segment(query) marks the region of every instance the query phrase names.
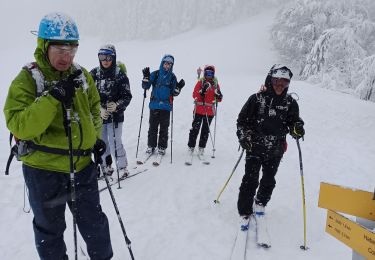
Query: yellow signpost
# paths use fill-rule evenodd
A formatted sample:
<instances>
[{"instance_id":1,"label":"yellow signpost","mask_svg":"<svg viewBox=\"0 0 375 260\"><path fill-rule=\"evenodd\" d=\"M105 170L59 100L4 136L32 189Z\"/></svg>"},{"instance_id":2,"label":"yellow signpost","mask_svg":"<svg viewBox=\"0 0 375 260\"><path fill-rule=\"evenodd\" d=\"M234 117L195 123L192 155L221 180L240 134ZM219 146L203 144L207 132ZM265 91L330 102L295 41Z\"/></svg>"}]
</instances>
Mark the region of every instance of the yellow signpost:
<instances>
[{"instance_id":1,"label":"yellow signpost","mask_svg":"<svg viewBox=\"0 0 375 260\"><path fill-rule=\"evenodd\" d=\"M319 197L319 207L328 209L327 213L326 232L330 234L347 245L367 259L375 260L375 233L372 231L347 218L342 215L335 212L336 211L375 221L375 202L373 199L373 194L369 192L339 186L326 183L321 183Z\"/></svg>"},{"instance_id":2,"label":"yellow signpost","mask_svg":"<svg viewBox=\"0 0 375 260\"><path fill-rule=\"evenodd\" d=\"M370 220L375 220L375 200L373 200L373 193L356 189L325 183L322 182L320 186L319 201L318 207L329 209L338 212L340 212Z\"/></svg>"},{"instance_id":3,"label":"yellow signpost","mask_svg":"<svg viewBox=\"0 0 375 260\"><path fill-rule=\"evenodd\" d=\"M326 232L330 234L360 254L368 259L375 259L375 233L374 233L358 224L343 216L328 209L327 213Z\"/></svg>"}]
</instances>

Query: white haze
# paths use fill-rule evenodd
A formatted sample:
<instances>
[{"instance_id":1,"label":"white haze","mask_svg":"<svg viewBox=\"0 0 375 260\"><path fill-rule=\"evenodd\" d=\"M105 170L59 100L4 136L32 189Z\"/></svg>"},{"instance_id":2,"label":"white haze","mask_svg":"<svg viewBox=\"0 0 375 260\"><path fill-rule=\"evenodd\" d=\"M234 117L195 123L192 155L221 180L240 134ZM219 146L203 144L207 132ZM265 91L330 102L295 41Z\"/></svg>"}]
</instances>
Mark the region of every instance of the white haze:
<instances>
[{"instance_id":1,"label":"white haze","mask_svg":"<svg viewBox=\"0 0 375 260\"><path fill-rule=\"evenodd\" d=\"M190 31L159 40L141 40L114 41L99 33L94 36L82 30L79 50L75 60L87 69L97 66L97 49L102 44L110 40L116 45L119 59L127 65L133 98L125 114L123 141L128 153L130 168L135 165L135 156L143 92L141 88L142 68L146 66L157 69L164 53L172 53L176 59L174 70L178 78L184 78L187 84L175 101L173 136L173 165L169 162L170 150L159 169L147 164L148 171L123 182L121 190L113 189L127 233L132 242L132 249L137 260L224 260L229 258L238 225L238 215L236 207L239 186L244 172L243 159L216 206L213 202L229 175L239 155L235 124L239 111L249 95L257 91L271 66L280 61L277 51L270 40L270 30L276 17L277 9L270 9L249 17L244 17L220 27L200 26ZM297 151L295 141L288 137L289 146L280 166L277 176L277 184L267 210L272 246L269 250L257 248L254 241L254 234L250 234L247 252L247 260L287 259L312 260L351 259L351 250L325 232L326 211L317 207L319 184L323 181L370 191L374 189L375 121L375 104L340 92L333 91L293 79L289 91L298 93L301 116L305 120L306 134L305 141L301 143L304 167L307 211L307 244L310 249L305 252L298 248L303 242L303 230L300 177ZM107 21L96 8L99 2L47 1L18 1L5 4L3 0L0 4L2 12L1 20L3 36L0 45L0 76L0 107L3 108L9 85L24 64L32 60L37 39L28 30L37 29L39 20L47 11L65 11L77 19L79 28L87 26L86 20L93 20L97 23ZM216 157L209 166L200 165L196 159L191 167L184 166L188 135L192 119L193 101L191 95L196 79L196 68L208 63L215 64L224 96L223 102L219 106L217 121ZM35 247L32 226L32 213L23 213L23 180L20 162L13 161L10 176L0 175L0 244L1 260L38 259ZM130 259L108 191L101 193L102 208L108 216L115 260ZM0 113L0 168L4 170L9 153L8 138L3 113ZM70 259L74 259L71 212L66 211L67 228L65 235ZM148 110L146 104L141 135L140 150L141 155L146 147L148 120ZM78 15L93 10L96 18ZM210 139L206 151L211 154Z\"/></svg>"}]
</instances>

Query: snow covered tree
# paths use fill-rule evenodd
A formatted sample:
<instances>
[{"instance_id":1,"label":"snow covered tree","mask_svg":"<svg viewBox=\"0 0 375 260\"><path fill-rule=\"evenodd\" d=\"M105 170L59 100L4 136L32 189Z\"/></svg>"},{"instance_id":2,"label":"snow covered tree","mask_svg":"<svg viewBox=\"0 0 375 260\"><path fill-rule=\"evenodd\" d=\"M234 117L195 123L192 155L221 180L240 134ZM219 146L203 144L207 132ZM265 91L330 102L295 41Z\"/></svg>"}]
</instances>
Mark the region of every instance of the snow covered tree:
<instances>
[{"instance_id":1,"label":"snow covered tree","mask_svg":"<svg viewBox=\"0 0 375 260\"><path fill-rule=\"evenodd\" d=\"M271 31L272 40L275 46L280 52L282 58L293 65L299 72L300 79L306 79L318 83L325 87L351 93L356 93L362 98L368 97L371 79L372 75L369 68L372 64L366 57L373 55L375 44L375 24L369 15L375 13L375 5L366 0L330 0L326 1L318 0L296 0L289 3L279 11L277 20ZM365 77L367 82L362 82ZM361 90L357 89L360 84Z\"/></svg>"}]
</instances>

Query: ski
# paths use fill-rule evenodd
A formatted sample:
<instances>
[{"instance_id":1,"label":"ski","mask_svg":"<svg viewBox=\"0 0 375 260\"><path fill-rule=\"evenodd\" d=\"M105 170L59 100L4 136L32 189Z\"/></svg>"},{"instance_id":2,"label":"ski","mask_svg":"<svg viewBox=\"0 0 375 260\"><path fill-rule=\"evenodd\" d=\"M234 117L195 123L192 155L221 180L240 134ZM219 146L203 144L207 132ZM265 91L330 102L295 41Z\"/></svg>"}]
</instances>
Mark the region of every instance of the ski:
<instances>
[{"instance_id":1,"label":"ski","mask_svg":"<svg viewBox=\"0 0 375 260\"><path fill-rule=\"evenodd\" d=\"M190 152L189 150L188 155L186 159L185 164L186 165L191 166L193 161L194 152Z\"/></svg>"},{"instance_id":2,"label":"ski","mask_svg":"<svg viewBox=\"0 0 375 260\"><path fill-rule=\"evenodd\" d=\"M202 163L202 164L209 165L210 163L211 162L207 161L204 155L198 153L198 155L197 155L199 159Z\"/></svg>"},{"instance_id":3,"label":"ski","mask_svg":"<svg viewBox=\"0 0 375 260\"><path fill-rule=\"evenodd\" d=\"M145 156L144 160L138 160L136 161L137 165L141 165L146 163L155 153L153 152L154 153L146 154L146 158Z\"/></svg>"},{"instance_id":4,"label":"ski","mask_svg":"<svg viewBox=\"0 0 375 260\"><path fill-rule=\"evenodd\" d=\"M258 246L265 248L269 248L271 247L271 243L269 234L267 228L266 220L265 216L263 212L255 213L256 229L256 242Z\"/></svg>"},{"instance_id":5,"label":"ski","mask_svg":"<svg viewBox=\"0 0 375 260\"><path fill-rule=\"evenodd\" d=\"M249 219L248 217L247 222L242 223L238 229L237 227L237 235L236 235L230 258L232 260L246 260L246 246L248 238L249 227L250 221L250 217Z\"/></svg>"},{"instance_id":6,"label":"ski","mask_svg":"<svg viewBox=\"0 0 375 260\"><path fill-rule=\"evenodd\" d=\"M156 155L156 157L152 164L154 165L152 166L156 166L156 167L160 165L164 156L165 155L163 155L159 153Z\"/></svg>"},{"instance_id":7,"label":"ski","mask_svg":"<svg viewBox=\"0 0 375 260\"><path fill-rule=\"evenodd\" d=\"M90 259L87 252L86 251L82 246L83 245L80 245L80 249L81 255L82 255L84 259L90 260Z\"/></svg>"},{"instance_id":8,"label":"ski","mask_svg":"<svg viewBox=\"0 0 375 260\"><path fill-rule=\"evenodd\" d=\"M126 177L118 179L114 181L110 182L110 186L112 186L116 184L120 181L130 178L147 171L149 169L143 169L141 170L140 170L134 173L130 174ZM100 189L99 188L99 193L109 188L106 186L104 187Z\"/></svg>"}]
</instances>

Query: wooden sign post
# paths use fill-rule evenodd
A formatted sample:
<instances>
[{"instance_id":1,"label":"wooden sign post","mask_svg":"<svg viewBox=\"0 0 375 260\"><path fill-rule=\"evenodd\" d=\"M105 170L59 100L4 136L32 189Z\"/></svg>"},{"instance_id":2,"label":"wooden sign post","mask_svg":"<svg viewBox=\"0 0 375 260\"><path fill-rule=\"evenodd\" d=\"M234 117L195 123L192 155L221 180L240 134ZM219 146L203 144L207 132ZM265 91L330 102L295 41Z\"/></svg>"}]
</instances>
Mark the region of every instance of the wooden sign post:
<instances>
[{"instance_id":1,"label":"wooden sign post","mask_svg":"<svg viewBox=\"0 0 375 260\"><path fill-rule=\"evenodd\" d=\"M369 192L339 186L326 183L321 183L319 197L319 207L328 209L327 213L326 232L330 234L348 246L367 259L375 259L375 234L372 230L368 229L336 212L340 212L356 216L362 218L370 220L375 224L375 202L373 199L373 194Z\"/></svg>"}]
</instances>

